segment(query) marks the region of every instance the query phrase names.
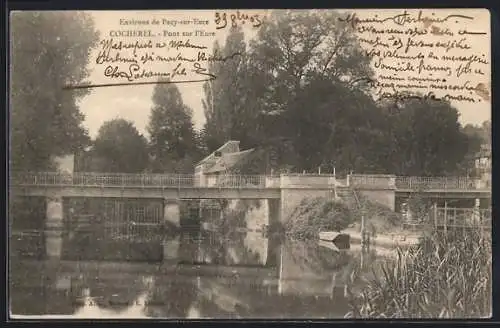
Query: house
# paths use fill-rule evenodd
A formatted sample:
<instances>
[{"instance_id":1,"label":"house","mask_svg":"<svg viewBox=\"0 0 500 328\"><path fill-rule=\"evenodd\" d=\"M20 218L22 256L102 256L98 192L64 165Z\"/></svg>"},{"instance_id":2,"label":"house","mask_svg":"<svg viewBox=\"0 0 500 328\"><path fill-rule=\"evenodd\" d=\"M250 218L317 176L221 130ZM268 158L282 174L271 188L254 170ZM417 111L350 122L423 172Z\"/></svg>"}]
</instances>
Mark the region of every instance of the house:
<instances>
[{"instance_id":1,"label":"house","mask_svg":"<svg viewBox=\"0 0 500 328\"><path fill-rule=\"evenodd\" d=\"M95 159L93 155L93 149L90 145L84 149L80 151L75 154L74 167L74 171L77 172L87 172L92 171L95 165Z\"/></svg>"},{"instance_id":2,"label":"house","mask_svg":"<svg viewBox=\"0 0 500 328\"><path fill-rule=\"evenodd\" d=\"M475 163L475 168L481 180L485 182L487 186L491 186L492 162L492 158L491 145L483 145L480 150L476 155L474 159Z\"/></svg>"},{"instance_id":3,"label":"house","mask_svg":"<svg viewBox=\"0 0 500 328\"><path fill-rule=\"evenodd\" d=\"M240 151L239 146L239 141L232 140L227 142L215 151L196 164L195 169L195 177L196 185L201 186L212 186L217 185L220 181L220 177L230 174L235 165L239 163L255 150L251 149Z\"/></svg>"},{"instance_id":4,"label":"house","mask_svg":"<svg viewBox=\"0 0 500 328\"><path fill-rule=\"evenodd\" d=\"M75 157L72 153L71 155L59 156L55 156L54 155L53 160L56 165L57 171L61 173L68 174L73 174L74 171Z\"/></svg>"}]
</instances>

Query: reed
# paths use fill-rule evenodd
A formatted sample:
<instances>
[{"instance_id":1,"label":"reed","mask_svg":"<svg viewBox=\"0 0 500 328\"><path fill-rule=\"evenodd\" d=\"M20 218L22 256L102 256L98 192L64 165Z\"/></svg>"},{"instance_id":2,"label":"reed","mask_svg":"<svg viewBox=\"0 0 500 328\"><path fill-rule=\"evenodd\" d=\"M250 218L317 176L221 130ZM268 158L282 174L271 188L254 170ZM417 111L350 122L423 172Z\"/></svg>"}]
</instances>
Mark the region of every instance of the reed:
<instances>
[{"instance_id":1,"label":"reed","mask_svg":"<svg viewBox=\"0 0 500 328\"><path fill-rule=\"evenodd\" d=\"M351 310L345 317L364 318L483 318L491 316L492 298L492 266L491 233L477 229L463 229L445 232L437 232L424 236L419 245L409 249L398 248L396 256L371 267L372 275L358 293L354 293L354 282L358 282L364 268L358 267L354 269L346 289L346 295L349 300Z\"/></svg>"}]
</instances>

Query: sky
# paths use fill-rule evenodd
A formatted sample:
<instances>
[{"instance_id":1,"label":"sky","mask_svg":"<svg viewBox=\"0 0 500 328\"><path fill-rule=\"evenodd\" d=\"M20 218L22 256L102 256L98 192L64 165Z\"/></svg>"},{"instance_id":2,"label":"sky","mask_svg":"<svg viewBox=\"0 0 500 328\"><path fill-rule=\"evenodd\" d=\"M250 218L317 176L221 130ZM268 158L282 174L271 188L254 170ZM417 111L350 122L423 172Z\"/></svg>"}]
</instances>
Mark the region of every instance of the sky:
<instances>
[{"instance_id":1,"label":"sky","mask_svg":"<svg viewBox=\"0 0 500 328\"><path fill-rule=\"evenodd\" d=\"M110 32L120 30L152 30L155 36L151 38L154 42L168 40L185 40L186 37L169 37L159 36L166 32L203 30L207 32L215 32L216 36L189 37L190 42L194 44L207 47L206 52L210 53L215 38L222 44L227 36L228 29L217 29L214 20L215 11L190 11L184 10L156 11L94 11L90 12L94 19L96 28L101 33L101 39L111 39ZM140 132L147 136L146 128L152 105L151 97L155 85L135 85L128 86L92 88L90 94L81 99L79 103L81 110L86 117L84 124L88 130L91 137L96 137L99 128L104 122L116 118L123 118L132 121ZM196 128L201 128L205 120L202 105L203 94L202 83L182 83L177 85L182 95L184 103L193 110L193 120ZM479 124L491 118L491 104L488 100L480 103L452 102L460 112L460 121L464 124L468 123ZM89 66L91 73L89 80L92 84L115 83L119 81L104 76L105 65L96 65L96 58L102 47L98 47L92 51ZM471 30L490 31L489 22L489 13L485 10L468 11L462 8L458 13L464 15L474 16L474 21L468 21L466 27ZM490 54L490 35L473 37L469 40L473 49L481 49L489 60ZM402 12L394 9L390 13L386 10L356 10L358 17L372 17L376 14L380 17L386 17ZM191 25L151 25L154 18L161 22L185 20L191 20ZM483 83L490 89L491 80L490 66L486 65L485 74L476 83ZM256 34L258 27L254 27L248 22L242 25L248 40ZM262 18L270 12L267 11L247 10L243 12L249 16L258 15ZM148 20L150 25L124 25L129 20ZM114 41L127 41L144 40L148 38L118 38L113 36ZM149 64L148 68L152 70L164 70L165 65ZM458 12L447 9L447 12L433 10L441 17ZM203 21L208 21L208 25L193 25L193 18ZM197 49L184 49L182 55L193 55ZM228 15L236 11L227 11ZM464 23L457 20L456 24ZM411 11L415 16L417 12Z\"/></svg>"}]
</instances>

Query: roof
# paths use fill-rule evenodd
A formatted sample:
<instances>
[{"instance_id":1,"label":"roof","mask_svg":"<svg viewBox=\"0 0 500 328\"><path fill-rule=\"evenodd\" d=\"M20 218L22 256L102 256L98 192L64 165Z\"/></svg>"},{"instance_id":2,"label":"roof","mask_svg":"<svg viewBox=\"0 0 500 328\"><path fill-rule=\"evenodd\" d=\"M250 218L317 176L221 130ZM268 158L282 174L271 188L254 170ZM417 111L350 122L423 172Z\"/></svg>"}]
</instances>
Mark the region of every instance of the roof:
<instances>
[{"instance_id":1,"label":"roof","mask_svg":"<svg viewBox=\"0 0 500 328\"><path fill-rule=\"evenodd\" d=\"M207 156L196 164L197 165L198 165L211 162L216 159L215 154L217 152L234 153L239 152L239 141L231 140L230 140L209 155Z\"/></svg>"},{"instance_id":2,"label":"roof","mask_svg":"<svg viewBox=\"0 0 500 328\"><path fill-rule=\"evenodd\" d=\"M483 145L480 150L480 151L475 154L474 158L478 159L479 158L491 158L492 154L491 149L491 145Z\"/></svg>"},{"instance_id":3,"label":"roof","mask_svg":"<svg viewBox=\"0 0 500 328\"><path fill-rule=\"evenodd\" d=\"M215 173L219 172L224 171L233 167L245 157L253 151L255 149L250 149L244 151L224 154L220 157L214 165L204 172L207 173Z\"/></svg>"}]
</instances>

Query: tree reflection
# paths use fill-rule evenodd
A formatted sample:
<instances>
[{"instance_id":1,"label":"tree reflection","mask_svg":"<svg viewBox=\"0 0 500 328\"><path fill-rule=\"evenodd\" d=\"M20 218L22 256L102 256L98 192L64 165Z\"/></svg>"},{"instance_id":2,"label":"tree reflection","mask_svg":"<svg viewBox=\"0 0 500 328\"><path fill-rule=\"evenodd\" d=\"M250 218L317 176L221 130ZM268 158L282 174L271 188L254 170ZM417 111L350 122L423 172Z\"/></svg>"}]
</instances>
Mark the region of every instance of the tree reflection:
<instances>
[{"instance_id":1,"label":"tree reflection","mask_svg":"<svg viewBox=\"0 0 500 328\"><path fill-rule=\"evenodd\" d=\"M197 300L198 294L197 280L196 277L186 277L174 274L175 275L167 275L157 280L155 286L150 291L149 297L145 308L145 312L148 317L175 318L188 318L189 310L193 303Z\"/></svg>"},{"instance_id":2,"label":"tree reflection","mask_svg":"<svg viewBox=\"0 0 500 328\"><path fill-rule=\"evenodd\" d=\"M79 273L75 288L79 292L75 297L74 302L84 307L86 299L91 299L93 306L97 306L102 309L117 313L121 312L135 304L138 298L150 289L148 275L133 272L127 273L127 269L122 265L114 267L111 264L109 268L104 269L100 269L98 265L94 268L90 268Z\"/></svg>"},{"instance_id":3,"label":"tree reflection","mask_svg":"<svg viewBox=\"0 0 500 328\"><path fill-rule=\"evenodd\" d=\"M70 275L66 275L59 273L59 267L57 263L45 261L27 262L17 262L11 263L9 276L10 288L10 310L12 314L19 315L40 315L53 314L70 315L74 313L81 305L74 301L76 291L72 287L72 279Z\"/></svg>"},{"instance_id":4,"label":"tree reflection","mask_svg":"<svg viewBox=\"0 0 500 328\"><path fill-rule=\"evenodd\" d=\"M268 239L259 233L247 232L234 232L226 235L216 232L204 232L204 235L199 245L199 251L206 263L217 265L231 265L258 266L265 265L267 257Z\"/></svg>"}]
</instances>

